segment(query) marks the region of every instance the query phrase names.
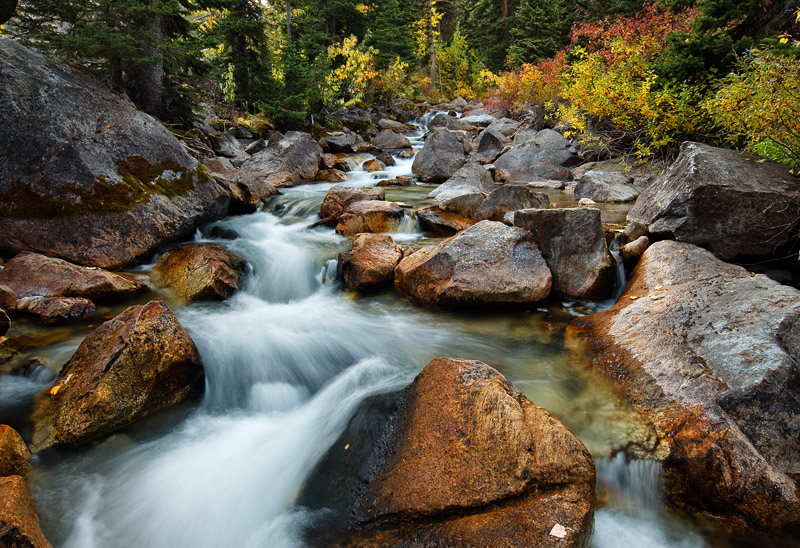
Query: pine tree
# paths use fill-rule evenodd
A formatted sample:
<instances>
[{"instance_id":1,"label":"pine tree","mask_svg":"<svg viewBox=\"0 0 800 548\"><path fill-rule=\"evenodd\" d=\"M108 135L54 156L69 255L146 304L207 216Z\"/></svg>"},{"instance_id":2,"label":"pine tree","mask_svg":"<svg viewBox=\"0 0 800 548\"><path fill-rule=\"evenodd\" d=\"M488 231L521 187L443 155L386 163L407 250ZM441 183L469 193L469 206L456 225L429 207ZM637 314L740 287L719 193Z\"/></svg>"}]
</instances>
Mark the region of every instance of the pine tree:
<instances>
[{"instance_id":1,"label":"pine tree","mask_svg":"<svg viewBox=\"0 0 800 548\"><path fill-rule=\"evenodd\" d=\"M477 52L490 70L499 71L505 67L509 47L511 43L511 20L519 7L520 0L478 0L474 2L462 2L459 6L459 27L464 34L469 47ZM503 17L504 11L508 17Z\"/></svg>"},{"instance_id":2,"label":"pine tree","mask_svg":"<svg viewBox=\"0 0 800 548\"><path fill-rule=\"evenodd\" d=\"M534 63L540 60L551 56L565 44L569 26L567 22L565 3L558 0L522 0L513 18L511 33L513 39L508 52L508 64L512 66L518 66L523 63Z\"/></svg>"},{"instance_id":3,"label":"pine tree","mask_svg":"<svg viewBox=\"0 0 800 548\"><path fill-rule=\"evenodd\" d=\"M382 68L398 57L404 62L413 62L415 58L415 44L412 32L412 25L417 18L421 7L420 2L391 0L376 0L373 4L373 23L367 37L368 43L379 51L377 58L378 66Z\"/></svg>"}]
</instances>

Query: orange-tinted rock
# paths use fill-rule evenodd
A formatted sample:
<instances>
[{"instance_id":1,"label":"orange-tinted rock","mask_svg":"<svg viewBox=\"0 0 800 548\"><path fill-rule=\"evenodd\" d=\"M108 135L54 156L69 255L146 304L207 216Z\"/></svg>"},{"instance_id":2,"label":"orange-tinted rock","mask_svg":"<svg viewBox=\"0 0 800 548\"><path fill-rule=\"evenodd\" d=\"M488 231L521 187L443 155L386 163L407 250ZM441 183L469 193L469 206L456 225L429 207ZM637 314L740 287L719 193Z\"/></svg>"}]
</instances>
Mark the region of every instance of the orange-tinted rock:
<instances>
[{"instance_id":1,"label":"orange-tinted rock","mask_svg":"<svg viewBox=\"0 0 800 548\"><path fill-rule=\"evenodd\" d=\"M439 305L450 308L465 308L527 305L541 301L549 295L551 286L551 274L532 235L523 229L510 227L493 221L483 221L437 245L424 248L401 261L395 271L395 287L419 303Z\"/></svg>"},{"instance_id":2,"label":"orange-tinted rock","mask_svg":"<svg viewBox=\"0 0 800 548\"><path fill-rule=\"evenodd\" d=\"M0 284L0 309L10 312L14 310L18 299L16 292L7 286Z\"/></svg>"},{"instance_id":3,"label":"orange-tinted rock","mask_svg":"<svg viewBox=\"0 0 800 548\"><path fill-rule=\"evenodd\" d=\"M38 323L47 324L66 324L79 322L92 317L96 314L96 307L93 302L85 298L67 297L25 297L17 301L16 311L33 317Z\"/></svg>"},{"instance_id":4,"label":"orange-tinted rock","mask_svg":"<svg viewBox=\"0 0 800 548\"><path fill-rule=\"evenodd\" d=\"M159 300L144 305L130 307L114 318L104 323L88 336L63 368L53 387L37 396L33 420L35 428L32 447L38 451L54 445L80 445L94 440L165 408L203 394L205 379L200 356L192 340L169 309Z\"/></svg>"},{"instance_id":5,"label":"orange-tinted rock","mask_svg":"<svg viewBox=\"0 0 800 548\"><path fill-rule=\"evenodd\" d=\"M27 461L30 455L27 447L24 441L16 430L5 424L0 424L0 476L23 475L28 467Z\"/></svg>"},{"instance_id":6,"label":"orange-tinted rock","mask_svg":"<svg viewBox=\"0 0 800 548\"><path fill-rule=\"evenodd\" d=\"M5 310L0 307L0 337L4 336L10 328L10 320Z\"/></svg>"},{"instance_id":7,"label":"orange-tinted rock","mask_svg":"<svg viewBox=\"0 0 800 548\"><path fill-rule=\"evenodd\" d=\"M415 213L421 225L425 228L443 236L452 236L472 226L479 221L471 219L449 212L443 211L436 206L432 206L417 210Z\"/></svg>"},{"instance_id":8,"label":"orange-tinted rock","mask_svg":"<svg viewBox=\"0 0 800 548\"><path fill-rule=\"evenodd\" d=\"M403 207L393 202L370 200L352 203L340 218L336 228L337 233L349 236L361 233L382 233L395 231L399 226L405 214Z\"/></svg>"},{"instance_id":9,"label":"orange-tinted rock","mask_svg":"<svg viewBox=\"0 0 800 548\"><path fill-rule=\"evenodd\" d=\"M689 510L716 517L737 529L800 525L800 499L797 479L800 475L800 438L786 433L800 431L800 370L800 291L716 259L711 253L689 244L664 241L653 244L643 255L624 294L611 310L573 320L568 331L572 344L593 367L605 374L652 424L667 447L664 464L666 493L672 502Z\"/></svg>"},{"instance_id":10,"label":"orange-tinted rock","mask_svg":"<svg viewBox=\"0 0 800 548\"><path fill-rule=\"evenodd\" d=\"M8 477L0 477L0 546L11 548L50 548L51 546L44 536L41 530L35 504L24 479L16 474Z\"/></svg>"},{"instance_id":11,"label":"orange-tinted rock","mask_svg":"<svg viewBox=\"0 0 800 548\"><path fill-rule=\"evenodd\" d=\"M319 214L321 221L327 224L335 224L342 215L352 203L368 200L385 200L385 190L372 187L351 187L335 186L329 190L324 199Z\"/></svg>"},{"instance_id":12,"label":"orange-tinted rock","mask_svg":"<svg viewBox=\"0 0 800 548\"><path fill-rule=\"evenodd\" d=\"M369 290L391 285L393 281L394 270L404 254L389 235L369 234L356 234L353 240L352 250L339 254L338 266L339 274L349 288L358 291Z\"/></svg>"},{"instance_id":13,"label":"orange-tinted rock","mask_svg":"<svg viewBox=\"0 0 800 548\"><path fill-rule=\"evenodd\" d=\"M347 177L346 173L338 169L323 169L318 172L315 178L316 181L321 182L329 182L336 183L346 181Z\"/></svg>"},{"instance_id":14,"label":"orange-tinted rock","mask_svg":"<svg viewBox=\"0 0 800 548\"><path fill-rule=\"evenodd\" d=\"M365 171L370 173L380 171L385 169L387 167L379 160L375 159L371 159L364 162L362 166Z\"/></svg>"},{"instance_id":15,"label":"orange-tinted rock","mask_svg":"<svg viewBox=\"0 0 800 548\"><path fill-rule=\"evenodd\" d=\"M48 257L36 253L22 252L8 262L5 268L0 271L0 284L7 286L15 292L19 298L31 296L60 297L80 297L98 301L132 295L147 290L146 285L132 278L97 268L79 266L61 259Z\"/></svg>"},{"instance_id":16,"label":"orange-tinted rock","mask_svg":"<svg viewBox=\"0 0 800 548\"><path fill-rule=\"evenodd\" d=\"M532 403L496 371L481 362L444 358L431 361L410 386L398 393L375 397L365 402L309 478L299 503L315 508L323 504L332 510L322 527L327 533L311 541L313 545L366 547L379 546L484 546L569 547L588 546L594 506L594 464L587 450L556 417ZM557 523L564 527L568 535L561 541L548 534Z\"/></svg>"},{"instance_id":17,"label":"orange-tinted rock","mask_svg":"<svg viewBox=\"0 0 800 548\"><path fill-rule=\"evenodd\" d=\"M158 286L169 288L183 298L190 301L209 300L223 300L228 298L239 289L246 266L245 261L232 252L217 244L186 244L168 250L160 257L155 269L158 274Z\"/></svg>"}]
</instances>

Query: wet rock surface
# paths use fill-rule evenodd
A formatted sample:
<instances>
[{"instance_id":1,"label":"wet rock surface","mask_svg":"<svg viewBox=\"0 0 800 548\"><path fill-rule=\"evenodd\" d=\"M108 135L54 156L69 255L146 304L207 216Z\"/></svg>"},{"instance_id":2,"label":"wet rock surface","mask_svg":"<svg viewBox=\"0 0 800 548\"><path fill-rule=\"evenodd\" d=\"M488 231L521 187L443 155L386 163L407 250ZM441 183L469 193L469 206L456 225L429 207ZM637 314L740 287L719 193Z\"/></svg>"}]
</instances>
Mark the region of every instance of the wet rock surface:
<instances>
[{"instance_id":1,"label":"wet rock surface","mask_svg":"<svg viewBox=\"0 0 800 548\"><path fill-rule=\"evenodd\" d=\"M790 167L745 153L717 148L698 143L687 142L682 145L680 155L673 164L645 189L628 215L628 220L638 222L647 226L651 235L657 238L668 238L695 244L708 249L724 261L739 255L765 255L798 238L800 227L800 184L789 173Z\"/></svg>"},{"instance_id":2,"label":"wet rock surface","mask_svg":"<svg viewBox=\"0 0 800 548\"><path fill-rule=\"evenodd\" d=\"M335 224L351 204L361 201L374 200L385 200L385 191L379 188L365 187L357 187L335 186L329 190L324 199L319 212L320 223L327 224Z\"/></svg>"},{"instance_id":3,"label":"wet rock surface","mask_svg":"<svg viewBox=\"0 0 800 548\"><path fill-rule=\"evenodd\" d=\"M441 183L453 176L466 162L467 156L472 150L472 146L462 133L454 132L444 129L439 129L431 133L426 140L423 148L417 154L412 165L412 170L423 182Z\"/></svg>"},{"instance_id":4,"label":"wet rock surface","mask_svg":"<svg viewBox=\"0 0 800 548\"><path fill-rule=\"evenodd\" d=\"M0 250L7 252L34 251L85 265L113 268L134 264L166 243L191 236L199 224L221 217L227 212L228 196L205 170L159 122L137 109L130 101L99 83L4 37L0 39L0 110L5 118L0 130L0 156L9 159L0 163Z\"/></svg>"},{"instance_id":5,"label":"wet rock surface","mask_svg":"<svg viewBox=\"0 0 800 548\"><path fill-rule=\"evenodd\" d=\"M372 144L379 149L384 150L407 149L411 148L411 143L405 136L401 135L390 129L386 129L379 132L377 136L373 139Z\"/></svg>"},{"instance_id":6,"label":"wet rock surface","mask_svg":"<svg viewBox=\"0 0 800 548\"><path fill-rule=\"evenodd\" d=\"M453 237L437 245L422 249L402 260L395 271L395 285L398 290L408 295L417 302L451 308L474 308L527 305L541 301L549 295L551 287L551 274L532 235L525 230L490 221L482 221Z\"/></svg>"},{"instance_id":7,"label":"wet rock surface","mask_svg":"<svg viewBox=\"0 0 800 548\"><path fill-rule=\"evenodd\" d=\"M400 392L368 399L310 476L299 503L317 509L323 500L331 512L307 537L312 546L474 546L589 547L594 503L594 464L587 450L555 416L530 402L495 370L480 362L439 357L428 364L411 385ZM549 534L557 523L566 529L565 538L559 540Z\"/></svg>"},{"instance_id":8,"label":"wet rock surface","mask_svg":"<svg viewBox=\"0 0 800 548\"><path fill-rule=\"evenodd\" d=\"M338 263L338 274L348 288L358 291L366 291L392 285L394 277L394 270L403 255L402 251L390 236L375 234L358 234L353 238L352 250L340 253Z\"/></svg>"},{"instance_id":9,"label":"wet rock surface","mask_svg":"<svg viewBox=\"0 0 800 548\"><path fill-rule=\"evenodd\" d=\"M336 227L336 232L343 235L350 236L361 233L376 233L393 232L398 228L405 214L403 207L395 203L375 200L353 202L341 217Z\"/></svg>"},{"instance_id":10,"label":"wet rock surface","mask_svg":"<svg viewBox=\"0 0 800 548\"><path fill-rule=\"evenodd\" d=\"M664 241L653 244L644 254L624 294L611 310L573 320L568 332L580 354L597 370L603 372L654 426L669 452L664 461L666 492L673 504L714 517L736 530L798 525L800 514L797 479L800 469L800 444L797 437L786 433L800 431L797 410L800 405L798 361L800 357L800 292L716 259L711 253L691 244Z\"/></svg>"},{"instance_id":11,"label":"wet rock surface","mask_svg":"<svg viewBox=\"0 0 800 548\"><path fill-rule=\"evenodd\" d=\"M478 222L477 220L468 218L449 212L443 211L436 206L421 208L415 212L417 218L423 228L443 236L452 236L472 226Z\"/></svg>"},{"instance_id":12,"label":"wet rock surface","mask_svg":"<svg viewBox=\"0 0 800 548\"><path fill-rule=\"evenodd\" d=\"M159 286L168 288L181 297L189 301L214 300L225 300L239 290L247 267L246 263L241 257L217 244L186 244L168 250L160 257L154 269L157 274L157 282Z\"/></svg>"},{"instance_id":13,"label":"wet rock surface","mask_svg":"<svg viewBox=\"0 0 800 548\"><path fill-rule=\"evenodd\" d=\"M17 474L5 477L0 477L0 542L4 547L13 548L50 548L51 546L44 536L41 530L35 504L25 480Z\"/></svg>"},{"instance_id":14,"label":"wet rock surface","mask_svg":"<svg viewBox=\"0 0 800 548\"><path fill-rule=\"evenodd\" d=\"M24 441L18 432L9 426L4 424L0 424L0 477L15 475L24 475L28 468L28 459L30 455L29 451Z\"/></svg>"},{"instance_id":15,"label":"wet rock surface","mask_svg":"<svg viewBox=\"0 0 800 548\"><path fill-rule=\"evenodd\" d=\"M16 311L33 317L38 323L47 324L67 324L79 322L93 317L96 313L96 306L92 301L84 298L70 297L25 297L17 301Z\"/></svg>"},{"instance_id":16,"label":"wet rock surface","mask_svg":"<svg viewBox=\"0 0 800 548\"><path fill-rule=\"evenodd\" d=\"M160 410L201 395L204 389L205 377L200 357L194 343L169 309L162 302L154 301L144 305L131 307L99 327L87 337L61 371L53 387L37 396L33 417L34 429L32 448L37 451L56 445L81 445L116 431Z\"/></svg>"}]
</instances>

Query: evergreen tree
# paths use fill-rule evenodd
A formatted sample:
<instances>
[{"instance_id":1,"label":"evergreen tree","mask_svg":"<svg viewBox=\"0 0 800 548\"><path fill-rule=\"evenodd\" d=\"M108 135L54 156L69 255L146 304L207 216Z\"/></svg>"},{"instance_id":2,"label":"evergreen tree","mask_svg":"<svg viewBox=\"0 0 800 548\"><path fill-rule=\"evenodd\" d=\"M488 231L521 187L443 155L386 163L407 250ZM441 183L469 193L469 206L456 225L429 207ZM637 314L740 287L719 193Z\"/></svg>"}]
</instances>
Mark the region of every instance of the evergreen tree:
<instances>
[{"instance_id":1,"label":"evergreen tree","mask_svg":"<svg viewBox=\"0 0 800 548\"><path fill-rule=\"evenodd\" d=\"M376 48L379 52L377 59L379 68L385 67L397 57L406 62L414 62L416 55L412 26L422 7L420 1L376 0L373 4L373 22L368 37L368 44Z\"/></svg>"},{"instance_id":2,"label":"evergreen tree","mask_svg":"<svg viewBox=\"0 0 800 548\"><path fill-rule=\"evenodd\" d=\"M509 48L508 64L512 66L518 66L523 63L534 63L542 59L550 57L566 43L566 36L569 29L566 6L560 0L522 0L513 18L511 33L513 40Z\"/></svg>"},{"instance_id":3,"label":"evergreen tree","mask_svg":"<svg viewBox=\"0 0 800 548\"><path fill-rule=\"evenodd\" d=\"M490 70L501 71L505 66L511 36L510 29L510 20L514 15L519 5L519 0L478 0L474 2L462 3L459 7L459 27L464 34L468 45L480 55ZM508 14L507 18L503 18L504 7Z\"/></svg>"}]
</instances>

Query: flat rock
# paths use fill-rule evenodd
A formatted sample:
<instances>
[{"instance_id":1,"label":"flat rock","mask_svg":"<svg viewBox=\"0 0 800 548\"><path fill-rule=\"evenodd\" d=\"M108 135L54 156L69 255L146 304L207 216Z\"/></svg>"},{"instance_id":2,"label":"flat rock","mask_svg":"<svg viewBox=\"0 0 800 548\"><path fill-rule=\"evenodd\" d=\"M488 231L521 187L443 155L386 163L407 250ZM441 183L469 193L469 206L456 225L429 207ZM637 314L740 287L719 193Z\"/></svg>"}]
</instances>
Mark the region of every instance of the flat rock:
<instances>
[{"instance_id":1,"label":"flat rock","mask_svg":"<svg viewBox=\"0 0 800 548\"><path fill-rule=\"evenodd\" d=\"M552 275L552 290L562 296L577 299L596 300L608 297L612 293L616 276L616 263L607 248L600 210L584 208L563 208L559 209L531 209L516 211L514 217L514 226L523 228L531 232L538 243Z\"/></svg>"},{"instance_id":2,"label":"flat rock","mask_svg":"<svg viewBox=\"0 0 800 548\"><path fill-rule=\"evenodd\" d=\"M87 443L127 426L160 410L202 395L206 383L200 356L192 340L163 302L154 301L144 305L133 306L100 326L86 338L62 369L53 387L37 395L32 420L34 427L32 447L36 452L55 445L79 445Z\"/></svg>"},{"instance_id":3,"label":"flat rock","mask_svg":"<svg viewBox=\"0 0 800 548\"><path fill-rule=\"evenodd\" d=\"M416 210L415 214L422 227L435 233L444 236L452 236L472 226L478 222L477 220L468 218L449 212L443 211L436 206L431 206Z\"/></svg>"},{"instance_id":4,"label":"flat rock","mask_svg":"<svg viewBox=\"0 0 800 548\"><path fill-rule=\"evenodd\" d=\"M377 184L378 187L397 186L415 186L416 184L412 177L408 176L399 176L394 179L388 179L379 181Z\"/></svg>"},{"instance_id":5,"label":"flat rock","mask_svg":"<svg viewBox=\"0 0 800 548\"><path fill-rule=\"evenodd\" d=\"M599 171L592 170L585 173L580 179L574 190L574 194L577 199L587 198L600 203L621 203L634 201L639 195L639 191L633 184L634 178L619 172Z\"/></svg>"},{"instance_id":6,"label":"flat rock","mask_svg":"<svg viewBox=\"0 0 800 548\"><path fill-rule=\"evenodd\" d=\"M30 453L24 441L18 432L8 425L0 424L0 477L15 475L24 475L28 468L28 460Z\"/></svg>"},{"instance_id":7,"label":"flat rock","mask_svg":"<svg viewBox=\"0 0 800 548\"><path fill-rule=\"evenodd\" d=\"M391 130L397 132L404 131L408 130L412 128L406 124L387 118L383 118L378 122L377 126L379 130Z\"/></svg>"},{"instance_id":8,"label":"flat rock","mask_svg":"<svg viewBox=\"0 0 800 548\"><path fill-rule=\"evenodd\" d=\"M131 277L118 274L98 268L80 266L61 259L47 257L38 253L22 252L8 262L5 268L0 271L0 284L8 287L15 292L18 298L34 296L53 297L80 297L97 301L123 298L149 289L145 284Z\"/></svg>"},{"instance_id":9,"label":"flat rock","mask_svg":"<svg viewBox=\"0 0 800 548\"><path fill-rule=\"evenodd\" d=\"M241 257L217 244L185 244L168 250L161 255L154 269L157 274L157 285L168 288L181 297L189 301L214 300L225 300L239 290L247 265Z\"/></svg>"},{"instance_id":10,"label":"flat rock","mask_svg":"<svg viewBox=\"0 0 800 548\"><path fill-rule=\"evenodd\" d=\"M524 209L537 209L549 207L549 199L546 194L539 192L527 185L520 185L506 184L492 191L476 211L475 218L483 220L503 221L508 212Z\"/></svg>"},{"instance_id":11,"label":"flat rock","mask_svg":"<svg viewBox=\"0 0 800 548\"><path fill-rule=\"evenodd\" d=\"M487 114L470 114L461 118L461 121L474 126L481 127L485 128L499 121L497 118L491 115Z\"/></svg>"},{"instance_id":12,"label":"flat rock","mask_svg":"<svg viewBox=\"0 0 800 548\"><path fill-rule=\"evenodd\" d=\"M644 190L628 215L628 220L644 224L656 239L668 238L691 243L707 248L724 261L739 255L765 255L798 238L800 227L800 182L789 174L790 168L751 154L717 148L695 142L685 142L676 161Z\"/></svg>"},{"instance_id":13,"label":"flat rock","mask_svg":"<svg viewBox=\"0 0 800 548\"><path fill-rule=\"evenodd\" d=\"M431 132L422 149L415 157L412 166L412 172L425 182L438 183L444 182L455 174L466 162L467 156L472 151L472 146L463 134L443 129Z\"/></svg>"},{"instance_id":14,"label":"flat rock","mask_svg":"<svg viewBox=\"0 0 800 548\"><path fill-rule=\"evenodd\" d=\"M397 133L390 129L384 129L373 139L372 144L377 148L381 150L385 150L408 149L412 148L410 141L404 136Z\"/></svg>"},{"instance_id":15,"label":"flat rock","mask_svg":"<svg viewBox=\"0 0 800 548\"><path fill-rule=\"evenodd\" d=\"M31 297L24 297L18 300L16 306L16 311L33 317L38 323L47 324L67 324L79 322L95 316L96 312L96 306L91 300L78 297L46 297L35 296Z\"/></svg>"},{"instance_id":16,"label":"flat rock","mask_svg":"<svg viewBox=\"0 0 800 548\"><path fill-rule=\"evenodd\" d=\"M531 402L492 368L481 362L439 357L428 364L411 385L400 392L374 397L362 404L350 424L313 471L298 502L315 510L325 500L330 512L309 539L312 546L434 546L465 547L470 546L589 547L594 505L594 464L587 450L554 415ZM549 534L557 523L565 527L566 537L559 540Z\"/></svg>"},{"instance_id":17,"label":"flat rock","mask_svg":"<svg viewBox=\"0 0 800 548\"><path fill-rule=\"evenodd\" d=\"M211 158L206 158L201 161L208 171L212 173L225 174L233 171L236 169L228 158L222 157L215 157Z\"/></svg>"},{"instance_id":18,"label":"flat rock","mask_svg":"<svg viewBox=\"0 0 800 548\"><path fill-rule=\"evenodd\" d=\"M642 257L622 297L610 310L574 320L568 331L573 345L594 368L605 374L652 424L668 449L664 463L666 492L670 500L683 508L719 518L736 529L795 526L800 522L800 501L797 480L800 475L800 437L787 433L800 431L800 370L800 292L734 265L723 263L709 252L691 244L663 241L653 244Z\"/></svg>"},{"instance_id":19,"label":"flat rock","mask_svg":"<svg viewBox=\"0 0 800 548\"><path fill-rule=\"evenodd\" d=\"M403 255L402 251L390 236L386 235L364 233L354 236L352 250L340 253L338 261L338 274L343 280L346 286L352 290L361 291L373 290L392 285L394 277L394 270Z\"/></svg>"},{"instance_id":20,"label":"flat rock","mask_svg":"<svg viewBox=\"0 0 800 548\"><path fill-rule=\"evenodd\" d=\"M355 202L350 204L345 212L340 218L336 228L337 233L348 236L352 236L361 233L383 233L396 231L405 215L403 207L397 203L372 200Z\"/></svg>"},{"instance_id":21,"label":"flat rock","mask_svg":"<svg viewBox=\"0 0 800 548\"><path fill-rule=\"evenodd\" d=\"M52 548L42 533L34 501L25 480L17 475L0 477L0 541L3 547L14 548Z\"/></svg>"},{"instance_id":22,"label":"flat rock","mask_svg":"<svg viewBox=\"0 0 800 548\"><path fill-rule=\"evenodd\" d=\"M61 62L52 61L8 38L0 36L0 110L4 118L0 128L0 166L0 252L33 251L84 265L114 268L136 264L167 243L192 236L199 225L226 215L229 197L167 129L156 120L137 109L124 95L110 90L99 80L77 73Z\"/></svg>"},{"instance_id":23,"label":"flat rock","mask_svg":"<svg viewBox=\"0 0 800 548\"><path fill-rule=\"evenodd\" d=\"M253 155L242 165L242 169L258 173L262 176L268 176L273 174L282 173L288 174L295 183L313 181L318 171L322 153L321 146L307 133L303 132L289 131L282 139L273 141L271 138L266 149Z\"/></svg>"},{"instance_id":24,"label":"flat rock","mask_svg":"<svg viewBox=\"0 0 800 548\"><path fill-rule=\"evenodd\" d=\"M327 193L323 201L319 214L322 223L327 224L335 224L351 204L359 201L376 200L385 200L385 192L382 188L368 187L356 187L334 186Z\"/></svg>"},{"instance_id":25,"label":"flat rock","mask_svg":"<svg viewBox=\"0 0 800 548\"><path fill-rule=\"evenodd\" d=\"M483 221L437 245L424 248L403 259L395 270L395 287L418 302L452 308L474 308L532 304L541 301L549 295L551 287L551 274L534 239L528 231L491 221Z\"/></svg>"}]
</instances>

